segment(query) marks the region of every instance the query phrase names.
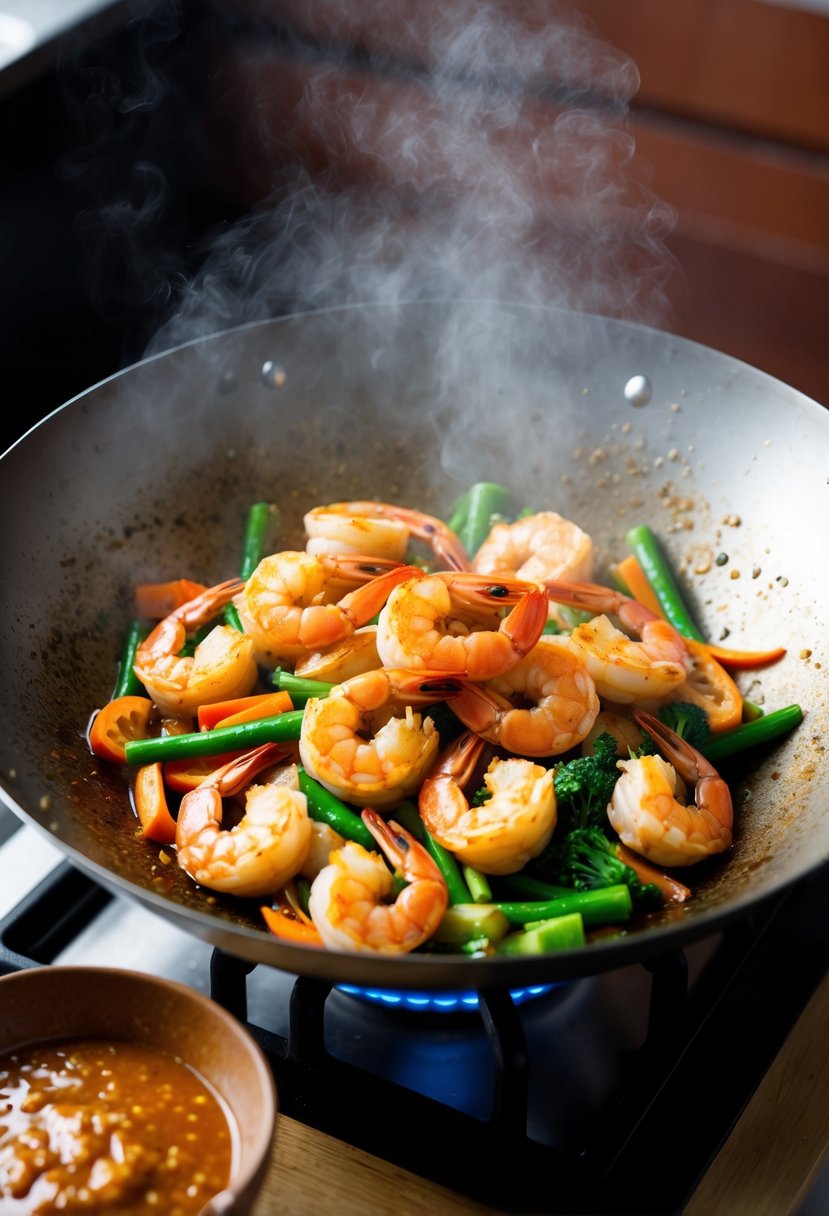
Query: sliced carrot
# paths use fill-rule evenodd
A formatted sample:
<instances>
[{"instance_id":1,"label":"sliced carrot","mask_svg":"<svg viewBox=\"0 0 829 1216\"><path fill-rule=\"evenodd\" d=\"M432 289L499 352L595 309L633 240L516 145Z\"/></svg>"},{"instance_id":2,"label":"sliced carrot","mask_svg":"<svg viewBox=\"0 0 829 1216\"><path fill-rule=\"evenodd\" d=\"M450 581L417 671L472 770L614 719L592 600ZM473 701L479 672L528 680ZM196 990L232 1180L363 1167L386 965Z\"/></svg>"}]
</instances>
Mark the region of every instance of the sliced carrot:
<instances>
[{"instance_id":1,"label":"sliced carrot","mask_svg":"<svg viewBox=\"0 0 829 1216\"><path fill-rule=\"evenodd\" d=\"M176 836L176 825L167 805L161 762L155 762L139 768L136 774L133 792L135 807L141 827L141 835L162 844L174 844Z\"/></svg>"},{"instance_id":2,"label":"sliced carrot","mask_svg":"<svg viewBox=\"0 0 829 1216\"><path fill-rule=\"evenodd\" d=\"M280 939L303 945L319 948L323 948L323 942L319 932L310 920L298 916L289 908L281 906L274 908L263 905L260 909L269 931Z\"/></svg>"},{"instance_id":3,"label":"sliced carrot","mask_svg":"<svg viewBox=\"0 0 829 1216\"><path fill-rule=\"evenodd\" d=\"M294 708L290 695L284 691L273 692L238 698L201 706L198 710L198 730L210 730L220 723L226 726L290 711Z\"/></svg>"},{"instance_id":4,"label":"sliced carrot","mask_svg":"<svg viewBox=\"0 0 829 1216\"><path fill-rule=\"evenodd\" d=\"M706 712L712 733L720 733L739 725L742 719L742 695L728 672L709 654L706 644L697 642L692 639L684 639L690 658L689 670L685 680L673 692L672 700L693 702L698 705Z\"/></svg>"},{"instance_id":5,"label":"sliced carrot","mask_svg":"<svg viewBox=\"0 0 829 1216\"><path fill-rule=\"evenodd\" d=\"M188 579L178 579L165 582L139 584L135 587L134 600L135 615L140 618L161 620L179 607L198 596L207 589L205 585Z\"/></svg>"},{"instance_id":6,"label":"sliced carrot","mask_svg":"<svg viewBox=\"0 0 829 1216\"><path fill-rule=\"evenodd\" d=\"M631 597L661 617L665 615L657 597L652 588L636 556L632 554L615 565L615 571L621 581L627 588Z\"/></svg>"}]
</instances>

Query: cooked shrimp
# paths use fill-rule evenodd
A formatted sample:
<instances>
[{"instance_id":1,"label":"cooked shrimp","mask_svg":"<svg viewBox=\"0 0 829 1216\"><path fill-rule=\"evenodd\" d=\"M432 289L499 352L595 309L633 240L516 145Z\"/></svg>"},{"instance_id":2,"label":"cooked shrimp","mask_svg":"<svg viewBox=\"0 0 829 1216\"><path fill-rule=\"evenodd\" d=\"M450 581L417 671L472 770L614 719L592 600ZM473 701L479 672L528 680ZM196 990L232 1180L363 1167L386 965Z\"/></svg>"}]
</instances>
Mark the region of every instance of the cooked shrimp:
<instances>
[{"instance_id":1,"label":"cooked shrimp","mask_svg":"<svg viewBox=\"0 0 829 1216\"><path fill-rule=\"evenodd\" d=\"M151 698L163 713L176 717L194 715L200 705L248 695L256 683L258 674L252 641L229 626L218 625L197 645L192 656L179 655L189 633L206 624L219 613L243 585L241 580L233 579L208 589L177 608L161 621L137 648L133 669Z\"/></svg>"},{"instance_id":2,"label":"cooked shrimp","mask_svg":"<svg viewBox=\"0 0 829 1216\"><path fill-rule=\"evenodd\" d=\"M549 510L521 518L510 524L502 523L495 524L474 557L473 568L476 572L490 576L511 577L539 582L550 579L584 582L593 578L593 541L577 524Z\"/></svg>"},{"instance_id":3,"label":"cooked shrimp","mask_svg":"<svg viewBox=\"0 0 829 1216\"><path fill-rule=\"evenodd\" d=\"M301 677L332 683L340 683L355 676L382 666L377 650L376 639L377 625L368 625L356 630L351 636L333 645L312 651L297 659L294 668L294 674Z\"/></svg>"},{"instance_id":4,"label":"cooked shrimp","mask_svg":"<svg viewBox=\"0 0 829 1216\"><path fill-rule=\"evenodd\" d=\"M182 799L176 825L176 842L179 865L199 884L214 890L243 897L259 897L275 891L301 870L310 847L311 829L305 795L288 782L273 782L257 785L248 784L259 772L274 765L285 752L279 744L269 743L247 752L222 766ZM241 821L229 830L222 829L223 799L243 791L245 795L245 813Z\"/></svg>"},{"instance_id":5,"label":"cooked shrimp","mask_svg":"<svg viewBox=\"0 0 829 1216\"><path fill-rule=\"evenodd\" d=\"M416 573L415 568L380 559L351 556L314 556L304 552L285 551L263 558L234 600L245 632L253 640L257 661L268 668L292 660L308 651L333 644L349 636L377 614L394 585ZM340 598L343 585L358 587Z\"/></svg>"},{"instance_id":6,"label":"cooked shrimp","mask_svg":"<svg viewBox=\"0 0 829 1216\"><path fill-rule=\"evenodd\" d=\"M385 855L408 882L393 903L384 902L392 892L393 876L382 857L351 841L332 854L330 862L313 882L309 899L311 917L328 949L396 954L410 952L428 940L438 928L446 910L448 899L446 884L435 863L423 847L393 820L387 823L375 812L365 808L362 818Z\"/></svg>"},{"instance_id":7,"label":"cooked shrimp","mask_svg":"<svg viewBox=\"0 0 829 1216\"><path fill-rule=\"evenodd\" d=\"M409 543L410 529L402 519L374 516L355 512L351 507L365 505L346 503L317 507L306 513L303 521L307 537L306 552L313 554L357 554L402 561Z\"/></svg>"},{"instance_id":8,"label":"cooked shrimp","mask_svg":"<svg viewBox=\"0 0 829 1216\"><path fill-rule=\"evenodd\" d=\"M708 760L654 716L637 710L633 717L653 738L669 762L657 755L617 761L622 774L616 784L608 809L609 821L625 845L658 865L669 866L687 866L728 849L732 842L733 815L732 800L727 784ZM694 804L684 802L686 792L684 782L694 787Z\"/></svg>"},{"instance_id":9,"label":"cooked shrimp","mask_svg":"<svg viewBox=\"0 0 829 1216\"><path fill-rule=\"evenodd\" d=\"M547 619L546 594L535 584L514 580L494 582L481 575L441 572L402 582L391 594L378 619L377 648L384 665L406 669L462 672L472 679L489 679L509 669L536 644ZM503 620L496 614L501 606L515 605Z\"/></svg>"},{"instance_id":10,"label":"cooked shrimp","mask_svg":"<svg viewBox=\"0 0 829 1216\"><path fill-rule=\"evenodd\" d=\"M465 683L463 690L451 700L453 712L468 726L489 741L517 754L527 756L552 756L568 751L587 736L601 708L596 689L578 650L565 635L543 636L530 653L505 674L484 684Z\"/></svg>"},{"instance_id":11,"label":"cooked shrimp","mask_svg":"<svg viewBox=\"0 0 829 1216\"><path fill-rule=\"evenodd\" d=\"M407 531L406 544L410 535L429 545L441 566L453 570L468 570L470 566L469 558L456 534L440 519L415 509L369 500L359 500L336 503L316 508L305 516L305 527L310 536L309 521L312 527L322 526L324 535L351 537L354 544L361 531L365 531L369 543L373 544L379 534L369 527L372 522L405 527ZM347 531L353 523L355 532ZM332 523L335 518L341 520L339 524Z\"/></svg>"},{"instance_id":12,"label":"cooked shrimp","mask_svg":"<svg viewBox=\"0 0 829 1216\"><path fill-rule=\"evenodd\" d=\"M657 701L668 697L687 678L688 652L683 639L673 626L640 603L609 588L596 585L547 581L545 585L552 601L601 614L573 629L571 636L582 654L601 698L618 704ZM615 627L606 613L616 615L624 627L641 640L636 641Z\"/></svg>"},{"instance_id":13,"label":"cooked shrimp","mask_svg":"<svg viewBox=\"0 0 829 1216\"><path fill-rule=\"evenodd\" d=\"M301 760L308 773L338 797L361 806L387 808L416 790L436 756L440 739L431 719L413 711L412 706L446 699L460 689L460 680L443 677L427 678L424 673L380 669L357 676L336 686L326 698L310 698L304 711L299 748Z\"/></svg>"},{"instance_id":14,"label":"cooked shrimp","mask_svg":"<svg viewBox=\"0 0 829 1216\"><path fill-rule=\"evenodd\" d=\"M486 745L482 738L468 730L443 751L421 787L418 811L432 836L462 862L489 874L509 874L517 872L546 846L555 828L557 813L552 771L523 758L493 759L482 778L490 797L479 806L471 807L464 792Z\"/></svg>"}]
</instances>

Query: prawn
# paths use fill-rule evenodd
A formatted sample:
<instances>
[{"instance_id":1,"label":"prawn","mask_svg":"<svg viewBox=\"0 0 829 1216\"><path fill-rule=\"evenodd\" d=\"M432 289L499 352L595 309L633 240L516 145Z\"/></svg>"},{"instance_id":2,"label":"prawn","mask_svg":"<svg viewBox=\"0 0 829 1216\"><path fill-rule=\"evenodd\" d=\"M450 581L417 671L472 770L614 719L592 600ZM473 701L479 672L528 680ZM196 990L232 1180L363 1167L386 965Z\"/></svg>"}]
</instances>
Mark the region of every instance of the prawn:
<instances>
[{"instance_id":1,"label":"prawn","mask_svg":"<svg viewBox=\"0 0 829 1216\"><path fill-rule=\"evenodd\" d=\"M600 697L618 705L668 698L687 677L689 654L683 638L672 625L639 602L609 588L589 583L579 584L547 580L544 585L553 601L598 614L593 619L574 628L570 636L581 652ZM637 641L614 626L607 614L616 615L624 627L641 640Z\"/></svg>"},{"instance_id":2,"label":"prawn","mask_svg":"<svg viewBox=\"0 0 829 1216\"><path fill-rule=\"evenodd\" d=\"M486 680L505 672L536 645L547 619L547 598L538 585L518 580L493 581L485 576L467 573L441 572L404 581L393 590L378 619L377 649L384 666L421 670L462 672L471 679ZM497 613L503 605L515 605L503 620Z\"/></svg>"},{"instance_id":3,"label":"prawn","mask_svg":"<svg viewBox=\"0 0 829 1216\"><path fill-rule=\"evenodd\" d=\"M315 649L331 645L347 637L378 613L392 588L415 573L417 569L388 560L355 556L312 555L301 551L285 551L263 558L234 600L246 635L252 637L257 661L263 666L272 667ZM362 585L338 599L344 585Z\"/></svg>"},{"instance_id":4,"label":"prawn","mask_svg":"<svg viewBox=\"0 0 829 1216\"><path fill-rule=\"evenodd\" d=\"M616 762L622 773L616 784L608 809L610 823L624 844L637 853L662 866L687 866L727 850L732 843L733 815L732 799L727 784L707 759L652 714L634 710L633 717L652 737L669 762L656 754ZM694 803L685 803L685 784L694 786Z\"/></svg>"},{"instance_id":5,"label":"prawn","mask_svg":"<svg viewBox=\"0 0 829 1216\"><path fill-rule=\"evenodd\" d=\"M194 715L200 705L246 696L259 678L252 641L229 626L217 625L196 647L193 656L179 655L189 633L206 624L219 613L244 584L238 579L232 579L207 589L169 613L136 648L133 671L162 713L175 717Z\"/></svg>"},{"instance_id":6,"label":"prawn","mask_svg":"<svg viewBox=\"0 0 829 1216\"><path fill-rule=\"evenodd\" d=\"M593 575L593 543L591 537L573 522L552 511L545 511L521 518L512 523L496 523L474 556L473 571L493 577L513 577L539 582L547 579L568 580L576 582L589 581Z\"/></svg>"},{"instance_id":7,"label":"prawn","mask_svg":"<svg viewBox=\"0 0 829 1216\"><path fill-rule=\"evenodd\" d=\"M524 758L493 759L482 778L490 797L479 806L471 807L462 789L472 777L486 744L479 736L468 730L445 749L423 783L419 797L419 813L431 836L463 862L488 874L513 874L546 847L556 825L557 813L553 771Z\"/></svg>"},{"instance_id":8,"label":"prawn","mask_svg":"<svg viewBox=\"0 0 829 1216\"><path fill-rule=\"evenodd\" d=\"M375 812L367 808L362 811L362 819L388 860L400 871L407 884L393 903L384 902L391 894L394 882L393 875L381 856L352 841L332 853L330 861L312 883L309 901L310 915L327 949L395 954L410 952L428 940L440 925L448 904L447 887L438 867L423 847L395 821L386 822Z\"/></svg>"},{"instance_id":9,"label":"prawn","mask_svg":"<svg viewBox=\"0 0 829 1216\"><path fill-rule=\"evenodd\" d=\"M311 776L344 801L377 808L386 808L415 792L436 757L440 740L432 719L413 712L412 705L443 700L460 690L460 680L446 677L426 678L423 673L386 669L379 669L356 676L334 687L326 698L310 698L304 710L299 747L301 762Z\"/></svg>"},{"instance_id":10,"label":"prawn","mask_svg":"<svg viewBox=\"0 0 829 1216\"><path fill-rule=\"evenodd\" d=\"M484 684L466 683L461 692L452 699L452 710L462 722L492 743L523 756L552 756L568 751L587 736L600 710L600 704L595 685L577 648L563 635L545 635L527 655L505 674Z\"/></svg>"},{"instance_id":11,"label":"prawn","mask_svg":"<svg viewBox=\"0 0 829 1216\"><path fill-rule=\"evenodd\" d=\"M286 751L277 743L268 743L237 756L219 768L182 799L176 824L176 843L179 866L197 883L210 889L243 897L259 897L277 890L302 869L311 845L311 827L305 795L288 781L251 785L252 778L284 757ZM228 830L222 829L223 799L237 794L245 789L245 813L240 822Z\"/></svg>"},{"instance_id":12,"label":"prawn","mask_svg":"<svg viewBox=\"0 0 829 1216\"><path fill-rule=\"evenodd\" d=\"M405 552L410 535L428 544L442 568L454 570L470 570L470 561L458 537L443 520L418 510L372 500L356 500L336 503L315 508L304 516L305 529L312 541L327 540L336 543L343 539L348 545L357 544L361 533L371 547L363 552L373 552L381 532L401 536L400 529L405 529L405 541L400 552ZM378 523L386 526L383 530L377 528ZM389 553L399 551L394 547Z\"/></svg>"}]
</instances>

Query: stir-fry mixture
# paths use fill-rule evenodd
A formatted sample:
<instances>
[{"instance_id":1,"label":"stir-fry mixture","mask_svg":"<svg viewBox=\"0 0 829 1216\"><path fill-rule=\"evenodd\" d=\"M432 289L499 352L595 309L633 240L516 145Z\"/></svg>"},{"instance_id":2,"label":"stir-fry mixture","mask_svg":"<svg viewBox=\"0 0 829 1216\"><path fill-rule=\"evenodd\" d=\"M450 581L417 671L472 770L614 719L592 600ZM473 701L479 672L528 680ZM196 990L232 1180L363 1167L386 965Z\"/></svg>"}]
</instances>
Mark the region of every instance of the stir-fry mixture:
<instances>
[{"instance_id":1,"label":"stir-fry mixture","mask_svg":"<svg viewBox=\"0 0 829 1216\"><path fill-rule=\"evenodd\" d=\"M239 576L208 587L185 578L137 587L134 620L111 701L92 716L88 742L98 758L127 766L142 837L175 850L176 862L200 887L255 902L270 933L300 945L340 951L445 951L477 956L573 949L692 894L693 868L730 851L734 816L731 793L716 765L796 727L803 715L796 704L766 713L743 698L730 672L775 663L786 651L731 650L706 642L691 618L655 535L644 525L626 534L629 551L600 583L592 539L575 523L551 511L508 513L509 493L499 485L479 482L461 497L447 522L412 508L370 500L319 505L305 513L305 549L278 549L278 511L264 502L249 510Z\"/></svg>"}]
</instances>

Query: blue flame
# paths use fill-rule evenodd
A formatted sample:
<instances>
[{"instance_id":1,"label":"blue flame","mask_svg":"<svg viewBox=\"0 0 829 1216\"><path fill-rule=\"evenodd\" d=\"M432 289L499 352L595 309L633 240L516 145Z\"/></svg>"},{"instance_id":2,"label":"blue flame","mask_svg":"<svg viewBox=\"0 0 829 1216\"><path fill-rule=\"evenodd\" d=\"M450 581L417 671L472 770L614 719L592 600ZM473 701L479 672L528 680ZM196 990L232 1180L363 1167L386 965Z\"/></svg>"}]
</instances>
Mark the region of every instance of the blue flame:
<instances>
[{"instance_id":1,"label":"blue flame","mask_svg":"<svg viewBox=\"0 0 829 1216\"><path fill-rule=\"evenodd\" d=\"M412 1010L436 1012L476 1011L479 1003L477 991L428 992L369 989L346 984L338 984L337 990L376 1005ZM511 990L510 994L514 1003L519 1005L549 993L557 984L529 986Z\"/></svg>"}]
</instances>

